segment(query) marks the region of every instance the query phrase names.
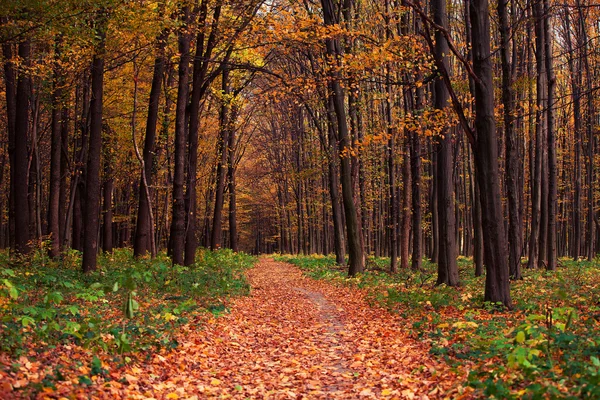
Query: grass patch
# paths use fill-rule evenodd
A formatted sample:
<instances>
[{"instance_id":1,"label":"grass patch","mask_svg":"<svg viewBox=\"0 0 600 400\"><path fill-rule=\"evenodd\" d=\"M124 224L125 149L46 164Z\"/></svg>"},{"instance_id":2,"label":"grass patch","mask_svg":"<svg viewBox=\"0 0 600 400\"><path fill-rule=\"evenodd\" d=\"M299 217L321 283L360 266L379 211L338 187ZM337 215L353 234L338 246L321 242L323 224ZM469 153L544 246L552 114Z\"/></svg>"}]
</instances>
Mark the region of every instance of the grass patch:
<instances>
[{"instance_id":1,"label":"grass patch","mask_svg":"<svg viewBox=\"0 0 600 400\"><path fill-rule=\"evenodd\" d=\"M461 287L435 286L436 266L424 259L422 271L403 270L393 275L386 272L390 261L384 258L369 259L364 273L349 279L345 270L336 265L334 256L284 256L276 258L298 265L309 276L368 289L370 301L383 306L405 318L415 338L430 343L431 355L442 359L459 369L462 365L471 372L464 384L475 388L479 396L497 398L600 398L600 285L597 278L600 262L575 261L562 259L558 271L524 270L524 280L512 282L511 293L515 310L508 312L494 304L482 302L485 277L475 277L471 258L459 257L458 261L461 280Z\"/></svg>"},{"instance_id":2,"label":"grass patch","mask_svg":"<svg viewBox=\"0 0 600 400\"><path fill-rule=\"evenodd\" d=\"M235 254L227 250L199 252L197 264L192 267L171 266L170 260L163 253L154 259L134 259L129 249L118 249L114 253L99 256L97 271L84 275L80 270L81 254L73 250L67 252L59 262L49 260L42 249L29 258L17 261L11 260L5 252L0 255L0 351L14 358L34 352L40 352L61 344L69 344L120 355L142 352L148 354L161 348L170 348L177 345L176 328L203 314L223 312L226 308L227 297L248 294L249 288L243 271L253 265L256 258L242 253Z\"/></svg>"}]
</instances>

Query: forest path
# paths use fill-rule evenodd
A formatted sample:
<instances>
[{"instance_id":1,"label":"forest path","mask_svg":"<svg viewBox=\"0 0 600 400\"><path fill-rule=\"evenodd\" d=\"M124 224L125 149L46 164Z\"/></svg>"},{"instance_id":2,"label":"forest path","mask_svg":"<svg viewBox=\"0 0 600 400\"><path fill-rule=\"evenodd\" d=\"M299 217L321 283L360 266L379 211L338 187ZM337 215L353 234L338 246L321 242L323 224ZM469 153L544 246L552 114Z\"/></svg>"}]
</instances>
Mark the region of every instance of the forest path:
<instances>
[{"instance_id":1,"label":"forest path","mask_svg":"<svg viewBox=\"0 0 600 400\"><path fill-rule=\"evenodd\" d=\"M421 398L456 397L457 378L445 364L437 364L430 358L428 346L408 336L404 321L380 308L368 306L363 291L305 277L297 267L267 258L263 258L247 273L252 289L250 296L234 299L229 313L194 327L189 325L180 340L180 346L172 352L155 355L148 363L130 367L132 375L140 376L140 369L150 370L145 379L133 383L140 392L158 398L168 398L213 397L294 399L299 398Z\"/></svg>"}]
</instances>

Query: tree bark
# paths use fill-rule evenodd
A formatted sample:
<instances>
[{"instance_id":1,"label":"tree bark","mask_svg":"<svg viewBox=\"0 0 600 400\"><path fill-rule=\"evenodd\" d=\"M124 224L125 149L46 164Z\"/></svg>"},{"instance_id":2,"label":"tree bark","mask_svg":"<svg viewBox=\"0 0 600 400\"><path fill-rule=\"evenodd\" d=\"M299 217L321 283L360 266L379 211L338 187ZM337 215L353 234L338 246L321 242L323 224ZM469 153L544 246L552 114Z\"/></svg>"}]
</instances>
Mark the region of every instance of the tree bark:
<instances>
[{"instance_id":1,"label":"tree bark","mask_svg":"<svg viewBox=\"0 0 600 400\"><path fill-rule=\"evenodd\" d=\"M232 116L233 112L229 103L231 101L226 97L230 94L229 85L229 69L225 68L222 74L222 92L225 97L222 101L220 120L220 131L217 146L217 156L216 179L215 199L211 240L211 249L216 250L222 247L222 212L224 204L224 192L225 188L227 156L227 146L228 136L233 117Z\"/></svg>"},{"instance_id":2,"label":"tree bark","mask_svg":"<svg viewBox=\"0 0 600 400\"><path fill-rule=\"evenodd\" d=\"M188 104L189 90L188 86L190 62L190 44L191 38L187 28L189 21L189 9L186 5L181 11L181 15L183 25L178 34L178 48L180 53L178 90L176 108L175 146L174 163L172 217L169 244L169 254L172 258L173 264L180 265L184 265L185 229L185 215L184 192L185 168L187 133L186 125L187 120L186 115L186 111Z\"/></svg>"},{"instance_id":3,"label":"tree bark","mask_svg":"<svg viewBox=\"0 0 600 400\"><path fill-rule=\"evenodd\" d=\"M100 164L102 145L102 123L103 101L104 59L106 33L108 19L107 12L101 8L97 13L96 25L97 24L96 34L98 42L92 64L92 87L90 109L90 126L85 197L84 232L83 254L82 265L83 272L87 273L95 270L97 264L99 219L100 209Z\"/></svg>"},{"instance_id":4,"label":"tree bark","mask_svg":"<svg viewBox=\"0 0 600 400\"><path fill-rule=\"evenodd\" d=\"M335 113L337 121L338 137L340 144L339 154L341 167L342 196L344 207L348 240L349 260L349 275L352 276L364 270L364 251L360 235L357 210L354 201L352 174L350 159L351 148L345 109L345 95L341 85L341 72L331 66L330 73L330 89L332 93ZM323 9L324 25L329 26L338 24L338 18L334 7L333 0L321 0ZM327 38L325 42L327 55L338 64L342 55L340 45L337 39Z\"/></svg>"},{"instance_id":5,"label":"tree bark","mask_svg":"<svg viewBox=\"0 0 600 400\"><path fill-rule=\"evenodd\" d=\"M134 257L141 257L149 251L152 252L151 235L154 235L154 226L152 226L150 216L152 204L150 197L146 193L150 193L150 188L153 183L153 168L155 155L156 137L156 133L158 122L158 115L162 82L165 68L165 50L168 31L164 30L157 39L157 48L150 93L143 154L143 172L140 178L140 190L138 210L134 243Z\"/></svg>"},{"instance_id":6,"label":"tree bark","mask_svg":"<svg viewBox=\"0 0 600 400\"><path fill-rule=\"evenodd\" d=\"M29 244L30 236L30 219L28 207L29 202L28 191L28 154L27 143L30 124L29 119L30 104L29 100L30 92L30 77L23 72L20 72L17 79L16 98L15 127L14 152L13 163L10 169L15 171L13 175L14 181L14 198L15 250L21 254L28 254L31 249ZM27 66L30 58L30 42L28 38L19 43L18 50L19 56Z\"/></svg>"},{"instance_id":7,"label":"tree bark","mask_svg":"<svg viewBox=\"0 0 600 400\"><path fill-rule=\"evenodd\" d=\"M456 256L456 247L453 181L453 161L452 136L448 128L444 128L440 133L441 137L437 138L437 163L434 177L437 183L439 248L438 263L438 273L437 284L446 284L450 286L456 286L459 282L458 270ZM439 64L444 66L448 72L448 64L449 46L446 38L440 30L435 31L435 52L434 56ZM435 80L434 87L435 93L434 108L443 112L448 105L449 91L441 77ZM434 0L432 4L433 18L435 23L445 29L448 27L446 0Z\"/></svg>"},{"instance_id":8,"label":"tree bark","mask_svg":"<svg viewBox=\"0 0 600 400\"><path fill-rule=\"evenodd\" d=\"M501 47L500 47L502 74L502 97L506 152L506 169L505 182L508 200L509 221L508 226L509 266L510 276L514 279L521 279L521 249L522 245L521 230L521 217L519 211L519 161L516 132L513 127L513 112L514 96L512 88L511 63L509 58L510 46L510 30L508 18L507 0L499 0L497 5L500 24Z\"/></svg>"},{"instance_id":9,"label":"tree bark","mask_svg":"<svg viewBox=\"0 0 600 400\"><path fill-rule=\"evenodd\" d=\"M495 303L499 302L512 309L510 294L509 272L507 260L507 248L500 192L498 160L498 145L494 112L494 92L490 45L489 5L487 0L472 0L470 4L470 10L473 47L473 69L476 76L475 83L475 128L476 132L475 155L476 174L480 187L480 195L482 211L482 220L484 240L484 255L486 271L486 279L484 300Z\"/></svg>"},{"instance_id":10,"label":"tree bark","mask_svg":"<svg viewBox=\"0 0 600 400\"><path fill-rule=\"evenodd\" d=\"M200 103L208 87L206 84L208 67L216 41L216 33L221 11L221 4L215 6L211 28L207 42L205 44L205 26L208 10L208 1L203 0L200 6L200 17L199 22L201 26L196 41L196 50L193 67L193 85L189 110L188 166L187 171L187 185L185 198L186 210L186 220L185 265L194 265L198 245L197 224L197 197L196 178L198 159L198 147Z\"/></svg>"}]
</instances>

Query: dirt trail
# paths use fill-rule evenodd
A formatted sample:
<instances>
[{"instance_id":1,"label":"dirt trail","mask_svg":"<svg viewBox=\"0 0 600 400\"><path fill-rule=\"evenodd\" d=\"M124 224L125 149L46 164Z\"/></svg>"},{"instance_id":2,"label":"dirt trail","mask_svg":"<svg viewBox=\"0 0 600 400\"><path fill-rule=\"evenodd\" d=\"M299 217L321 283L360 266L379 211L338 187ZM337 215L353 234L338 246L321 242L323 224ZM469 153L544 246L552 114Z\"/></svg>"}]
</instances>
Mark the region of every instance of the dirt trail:
<instances>
[{"instance_id":1,"label":"dirt trail","mask_svg":"<svg viewBox=\"0 0 600 400\"><path fill-rule=\"evenodd\" d=\"M456 377L446 365L435 364L429 357L427 346L407 336L403 321L381 309L369 307L361 291L307 278L294 266L264 258L248 274L252 289L252 295L232 301L230 313L196 326L190 325L182 337L180 345L174 352L157 354L147 363L129 367L131 375L148 377L128 383L128 395L134 389L143 395L158 398L210 398L214 397L291 399L302 398L346 399L359 398L420 398L459 397L454 384ZM106 391L118 395L119 387L105 387ZM148 372L140 375L140 369Z\"/></svg>"}]
</instances>

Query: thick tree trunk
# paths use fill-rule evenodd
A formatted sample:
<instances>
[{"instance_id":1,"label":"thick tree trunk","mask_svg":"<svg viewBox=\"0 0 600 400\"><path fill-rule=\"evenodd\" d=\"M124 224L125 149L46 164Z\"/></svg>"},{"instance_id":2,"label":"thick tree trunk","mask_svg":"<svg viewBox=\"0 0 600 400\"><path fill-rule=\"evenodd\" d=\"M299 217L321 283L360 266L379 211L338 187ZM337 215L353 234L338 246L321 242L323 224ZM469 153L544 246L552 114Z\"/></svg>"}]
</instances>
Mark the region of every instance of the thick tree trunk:
<instances>
[{"instance_id":1,"label":"thick tree trunk","mask_svg":"<svg viewBox=\"0 0 600 400\"><path fill-rule=\"evenodd\" d=\"M28 156L27 141L29 129L29 114L30 104L29 100L30 92L30 77L24 73L20 73L17 80L16 97L15 128L14 151L13 162L10 169L15 171L12 176L14 179L14 200L15 248L18 253L27 254L31 249L29 244L30 236L30 223L28 189ZM26 39L19 44L18 49L19 56L27 65L30 58L30 39Z\"/></svg>"},{"instance_id":2,"label":"thick tree trunk","mask_svg":"<svg viewBox=\"0 0 600 400\"><path fill-rule=\"evenodd\" d=\"M480 185L480 195L482 211L482 220L484 240L484 255L486 271L485 301L500 302L511 309L509 273L507 254L507 248L500 192L498 160L498 147L494 111L494 92L490 46L490 36L489 5L487 0L472 0L470 4L470 11L473 46L473 69L476 75L474 96L475 100L475 121L476 139L474 152L475 156L476 176Z\"/></svg>"},{"instance_id":3,"label":"thick tree trunk","mask_svg":"<svg viewBox=\"0 0 600 400\"><path fill-rule=\"evenodd\" d=\"M454 208L453 177L453 157L451 132L447 128L442 130L437 146L437 163L434 177L437 183L439 248L438 263L438 273L437 284L446 284L450 286L456 286L459 282L456 254L455 219ZM445 66L445 70L448 71L449 44L441 31L436 30L435 37L435 57L438 63ZM434 85L435 94L434 108L442 111L448 106L449 92L442 78L437 78ZM434 22L444 28L448 27L446 0L433 0L432 5Z\"/></svg>"},{"instance_id":4,"label":"thick tree trunk","mask_svg":"<svg viewBox=\"0 0 600 400\"><path fill-rule=\"evenodd\" d=\"M352 179L350 142L345 107L345 95L341 85L341 74L339 70L333 68L330 72L330 89L332 93L334 110L337 118L338 138L340 145L339 153L341 168L342 197L346 222L349 256L349 275L352 276L364 270L364 251L360 235L357 210L354 201L353 184ZM333 0L322 0L324 22L327 27L338 23L337 14L334 8ZM326 51L328 56L337 63L342 54L338 40L329 38L326 42Z\"/></svg>"},{"instance_id":5,"label":"thick tree trunk","mask_svg":"<svg viewBox=\"0 0 600 400\"><path fill-rule=\"evenodd\" d=\"M179 76L177 100L176 106L174 170L173 183L173 196L172 215L169 244L169 254L172 258L173 264L180 265L184 265L185 229L185 214L184 191L186 151L187 133L186 124L187 126L186 111L188 104L189 90L188 86L190 63L190 44L191 38L189 32L187 32L187 25L189 21L189 10L187 6L182 8L182 21L183 25L178 34L178 46L180 55L179 68Z\"/></svg>"},{"instance_id":6,"label":"thick tree trunk","mask_svg":"<svg viewBox=\"0 0 600 400\"><path fill-rule=\"evenodd\" d=\"M97 261L101 186L100 181L100 164L102 145L102 123L103 101L104 55L106 35L107 17L105 9L97 12L97 21L98 27L96 31L99 40L92 64L92 87L90 109L90 126L85 197L84 234L82 268L85 273L95 270Z\"/></svg>"}]
</instances>

